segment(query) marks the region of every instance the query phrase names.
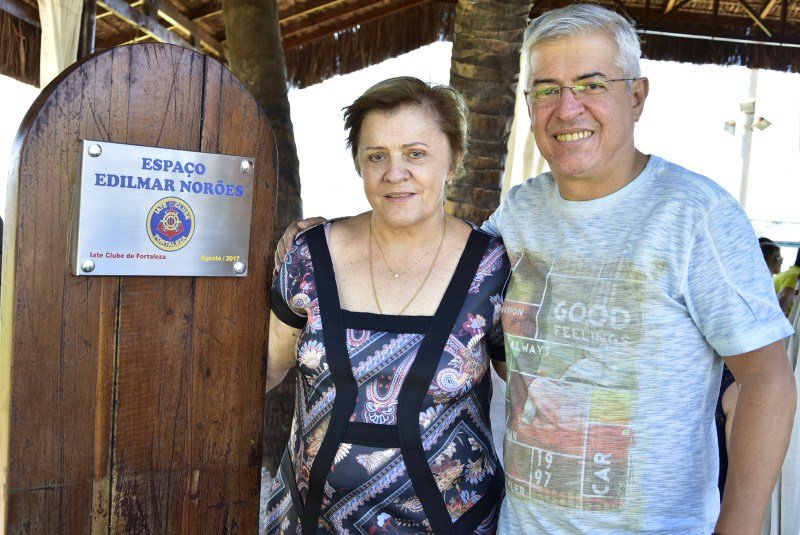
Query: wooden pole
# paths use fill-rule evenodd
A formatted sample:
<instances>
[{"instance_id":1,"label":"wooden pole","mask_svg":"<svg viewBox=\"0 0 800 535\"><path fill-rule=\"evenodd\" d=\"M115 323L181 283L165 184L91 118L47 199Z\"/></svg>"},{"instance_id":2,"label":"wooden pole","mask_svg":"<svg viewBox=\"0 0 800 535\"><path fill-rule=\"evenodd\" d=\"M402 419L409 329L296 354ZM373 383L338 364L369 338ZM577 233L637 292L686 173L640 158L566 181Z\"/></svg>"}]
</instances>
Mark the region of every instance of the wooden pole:
<instances>
[{"instance_id":1,"label":"wooden pole","mask_svg":"<svg viewBox=\"0 0 800 535\"><path fill-rule=\"evenodd\" d=\"M78 59L84 58L94 52L95 45L96 23L96 16L97 4L96 0L84 0L81 18L81 22L78 49Z\"/></svg>"}]
</instances>

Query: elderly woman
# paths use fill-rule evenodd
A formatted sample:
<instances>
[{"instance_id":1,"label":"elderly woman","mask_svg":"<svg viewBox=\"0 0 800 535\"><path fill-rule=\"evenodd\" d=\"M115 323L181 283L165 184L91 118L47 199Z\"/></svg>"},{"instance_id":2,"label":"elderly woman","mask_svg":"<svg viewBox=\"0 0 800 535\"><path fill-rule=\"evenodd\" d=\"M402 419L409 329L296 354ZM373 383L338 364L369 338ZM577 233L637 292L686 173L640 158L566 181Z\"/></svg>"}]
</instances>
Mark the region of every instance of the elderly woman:
<instances>
[{"instance_id":1,"label":"elderly woman","mask_svg":"<svg viewBox=\"0 0 800 535\"><path fill-rule=\"evenodd\" d=\"M444 188L463 161L466 141L466 112L462 97L448 86L430 86L412 77L387 79L368 90L344 111L349 146L372 211L315 227L299 235L285 257L273 286L266 388L276 386L290 368L296 368L296 408L288 447L269 495L267 518L268 533L493 533L503 491L503 472L493 447L489 418L491 391L489 359L504 360L499 315L510 266L501 241L443 212Z\"/></svg>"}]
</instances>

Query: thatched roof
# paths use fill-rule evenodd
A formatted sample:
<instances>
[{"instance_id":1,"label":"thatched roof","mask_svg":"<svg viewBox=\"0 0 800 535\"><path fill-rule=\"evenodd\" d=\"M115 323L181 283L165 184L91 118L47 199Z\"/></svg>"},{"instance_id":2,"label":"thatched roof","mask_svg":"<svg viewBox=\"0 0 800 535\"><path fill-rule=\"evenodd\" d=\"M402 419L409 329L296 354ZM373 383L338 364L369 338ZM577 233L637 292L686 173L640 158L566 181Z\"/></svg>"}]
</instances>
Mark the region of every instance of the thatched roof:
<instances>
[{"instance_id":1,"label":"thatched roof","mask_svg":"<svg viewBox=\"0 0 800 535\"><path fill-rule=\"evenodd\" d=\"M282 35L290 83L301 88L335 75L351 72L438 40L451 40L456 0L278 0ZM635 20L642 33L645 58L736 65L800 72L800 0L738 0L600 0ZM96 48L101 49L132 42L159 40L191 46L225 60L226 38L220 0L97 0ZM0 0L0 72L34 85L38 82L39 45L38 9L36 0ZM531 16L570 2L560 0L532 2Z\"/></svg>"},{"instance_id":2,"label":"thatched roof","mask_svg":"<svg viewBox=\"0 0 800 535\"><path fill-rule=\"evenodd\" d=\"M762 0L757 4L752 0L598 0L633 20L641 32L643 56L648 59L726 65L735 65L800 73L800 0ZM531 11L532 18L544 11L571 3L567 1L537 1Z\"/></svg>"}]
</instances>

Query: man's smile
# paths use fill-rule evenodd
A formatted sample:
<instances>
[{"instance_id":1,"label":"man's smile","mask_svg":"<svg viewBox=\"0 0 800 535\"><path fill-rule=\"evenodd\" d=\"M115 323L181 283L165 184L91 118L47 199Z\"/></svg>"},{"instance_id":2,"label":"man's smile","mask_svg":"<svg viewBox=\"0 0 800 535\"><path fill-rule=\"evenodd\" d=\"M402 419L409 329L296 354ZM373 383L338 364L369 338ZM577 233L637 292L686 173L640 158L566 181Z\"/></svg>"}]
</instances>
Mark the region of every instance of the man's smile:
<instances>
[{"instance_id":1,"label":"man's smile","mask_svg":"<svg viewBox=\"0 0 800 535\"><path fill-rule=\"evenodd\" d=\"M592 136L594 132L586 130L582 131L573 133L561 134L555 136L558 141L567 142L576 141Z\"/></svg>"}]
</instances>

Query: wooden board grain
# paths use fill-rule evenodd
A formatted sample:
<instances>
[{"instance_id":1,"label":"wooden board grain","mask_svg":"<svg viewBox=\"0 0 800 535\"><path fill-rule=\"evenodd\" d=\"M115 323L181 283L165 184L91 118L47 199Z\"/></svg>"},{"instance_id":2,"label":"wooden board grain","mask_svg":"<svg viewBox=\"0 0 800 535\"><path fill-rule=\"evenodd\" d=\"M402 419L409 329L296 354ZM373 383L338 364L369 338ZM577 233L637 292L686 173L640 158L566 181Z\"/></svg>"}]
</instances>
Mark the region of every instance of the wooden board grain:
<instances>
[{"instance_id":1,"label":"wooden board grain","mask_svg":"<svg viewBox=\"0 0 800 535\"><path fill-rule=\"evenodd\" d=\"M0 355L0 373L12 376L7 414L0 414L0 460L7 440L6 502L0 521L9 533L256 533L258 518L270 259L268 247L273 229L276 163L274 141L265 115L239 81L215 60L183 48L161 44L141 44L104 51L65 72L44 91L24 121L17 146L14 207L15 221L5 229L2 299L5 354ZM254 196L247 278L143 277L74 277L67 272L80 140L89 139L255 157Z\"/></svg>"}]
</instances>

